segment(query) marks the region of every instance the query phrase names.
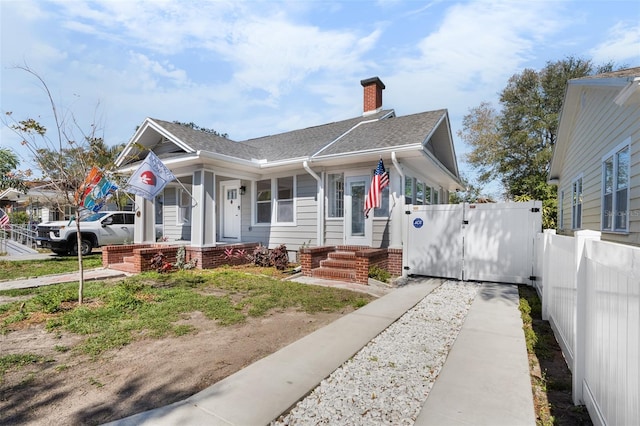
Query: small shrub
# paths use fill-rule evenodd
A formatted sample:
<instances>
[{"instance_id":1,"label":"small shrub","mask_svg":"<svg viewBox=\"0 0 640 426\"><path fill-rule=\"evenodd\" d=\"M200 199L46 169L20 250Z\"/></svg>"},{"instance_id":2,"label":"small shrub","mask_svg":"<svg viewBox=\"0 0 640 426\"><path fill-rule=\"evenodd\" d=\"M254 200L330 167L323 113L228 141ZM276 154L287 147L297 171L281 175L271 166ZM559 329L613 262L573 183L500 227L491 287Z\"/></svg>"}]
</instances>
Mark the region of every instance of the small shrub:
<instances>
[{"instance_id":1,"label":"small shrub","mask_svg":"<svg viewBox=\"0 0 640 426\"><path fill-rule=\"evenodd\" d=\"M368 277L376 280L382 282L386 283L391 278L391 274L387 271L386 270L381 268L376 265L369 267Z\"/></svg>"},{"instance_id":2,"label":"small shrub","mask_svg":"<svg viewBox=\"0 0 640 426\"><path fill-rule=\"evenodd\" d=\"M279 270L284 270L288 268L289 263L289 259L287 250L286 246L283 244L270 251L269 258L271 262L272 266Z\"/></svg>"},{"instance_id":3,"label":"small shrub","mask_svg":"<svg viewBox=\"0 0 640 426\"><path fill-rule=\"evenodd\" d=\"M257 266L264 267L268 267L272 266L269 251L267 248L260 244L255 248L251 257L253 259L253 263Z\"/></svg>"},{"instance_id":4,"label":"small shrub","mask_svg":"<svg viewBox=\"0 0 640 426\"><path fill-rule=\"evenodd\" d=\"M169 272L174 266L166 260L166 256L162 252L158 252L151 258L150 262L150 266L160 273Z\"/></svg>"}]
</instances>

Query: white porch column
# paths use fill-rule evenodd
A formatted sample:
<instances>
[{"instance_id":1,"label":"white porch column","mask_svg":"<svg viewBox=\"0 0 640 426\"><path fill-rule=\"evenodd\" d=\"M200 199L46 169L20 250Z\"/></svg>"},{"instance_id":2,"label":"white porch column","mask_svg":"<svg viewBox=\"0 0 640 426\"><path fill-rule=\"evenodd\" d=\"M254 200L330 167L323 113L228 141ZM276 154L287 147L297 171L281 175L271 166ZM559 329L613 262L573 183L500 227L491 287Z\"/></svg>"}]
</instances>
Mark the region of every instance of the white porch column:
<instances>
[{"instance_id":1,"label":"white porch column","mask_svg":"<svg viewBox=\"0 0 640 426\"><path fill-rule=\"evenodd\" d=\"M216 227L215 198L215 176L213 172L202 170L197 170L193 172L192 197L193 195L192 207L191 246L199 247L208 246L215 246L216 240Z\"/></svg>"},{"instance_id":2,"label":"white porch column","mask_svg":"<svg viewBox=\"0 0 640 426\"><path fill-rule=\"evenodd\" d=\"M136 194L135 201L136 211L134 225L134 243L138 244L141 243L151 243L156 241L155 234L155 226L154 203Z\"/></svg>"},{"instance_id":3,"label":"white porch column","mask_svg":"<svg viewBox=\"0 0 640 426\"><path fill-rule=\"evenodd\" d=\"M403 238L404 208L404 174L394 152L392 152L392 162L397 173L396 177L390 174L390 193L391 211L390 226L391 224L390 235L389 248L398 249L403 249Z\"/></svg>"}]
</instances>

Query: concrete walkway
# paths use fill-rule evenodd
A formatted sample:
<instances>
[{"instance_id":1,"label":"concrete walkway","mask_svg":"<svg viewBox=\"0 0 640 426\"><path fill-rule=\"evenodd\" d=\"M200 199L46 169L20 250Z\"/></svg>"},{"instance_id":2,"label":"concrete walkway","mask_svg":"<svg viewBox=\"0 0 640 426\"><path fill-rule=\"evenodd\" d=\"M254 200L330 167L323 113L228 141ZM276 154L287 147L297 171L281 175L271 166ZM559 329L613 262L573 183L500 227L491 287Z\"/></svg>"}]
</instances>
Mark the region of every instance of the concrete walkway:
<instances>
[{"instance_id":1,"label":"concrete walkway","mask_svg":"<svg viewBox=\"0 0 640 426\"><path fill-rule=\"evenodd\" d=\"M185 400L110 423L114 426L145 425L203 425L238 426L267 425L317 386L321 381L440 284L442 280L424 279L419 283L400 288L236 373ZM512 285L483 284L447 361L415 425L512 425L535 426L535 420L527 357L518 307L517 287Z\"/></svg>"},{"instance_id":2,"label":"concrete walkway","mask_svg":"<svg viewBox=\"0 0 640 426\"><path fill-rule=\"evenodd\" d=\"M432 389L420 415L415 422L415 426L444 425L482 425L503 426L536 425L526 346L519 309L519 299L517 286L511 285L483 283L444 366Z\"/></svg>"},{"instance_id":3,"label":"concrete walkway","mask_svg":"<svg viewBox=\"0 0 640 426\"><path fill-rule=\"evenodd\" d=\"M409 285L389 291L381 289L382 297L247 367L185 400L110 423L110 425L234 425L239 426L266 425L293 406L336 369L437 287L443 280L422 278ZM518 305L518 286L483 283L474 301L460 333L433 387L415 424L419 426L440 425L494 425L535 426L535 421L527 355ZM0 281L0 290L78 281L78 273L70 273L20 280ZM122 272L99 268L85 271L85 279L99 279L122 276Z\"/></svg>"}]
</instances>

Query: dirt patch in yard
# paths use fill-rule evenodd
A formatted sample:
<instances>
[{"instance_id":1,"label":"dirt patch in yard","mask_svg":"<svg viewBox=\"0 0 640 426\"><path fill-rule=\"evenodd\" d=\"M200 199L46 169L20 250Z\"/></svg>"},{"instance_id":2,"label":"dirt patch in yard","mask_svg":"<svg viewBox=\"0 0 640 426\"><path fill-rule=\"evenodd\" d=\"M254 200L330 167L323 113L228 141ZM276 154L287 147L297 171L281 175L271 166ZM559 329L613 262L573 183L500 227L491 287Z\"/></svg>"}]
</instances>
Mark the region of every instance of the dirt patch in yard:
<instances>
[{"instance_id":1,"label":"dirt patch in yard","mask_svg":"<svg viewBox=\"0 0 640 426\"><path fill-rule=\"evenodd\" d=\"M197 329L197 333L158 340L147 339L135 342L93 361L66 349L74 346L82 338L69 334L56 335L46 331L43 325L33 325L0 337L0 346L4 353L32 353L43 356L46 361L32 364L27 367L7 372L0 387L0 425L100 424L184 399L273 352L352 311L348 308L339 312L310 314L293 310L273 312L261 318L249 318L243 324L221 327L198 311L186 316L180 321Z\"/></svg>"}]
</instances>

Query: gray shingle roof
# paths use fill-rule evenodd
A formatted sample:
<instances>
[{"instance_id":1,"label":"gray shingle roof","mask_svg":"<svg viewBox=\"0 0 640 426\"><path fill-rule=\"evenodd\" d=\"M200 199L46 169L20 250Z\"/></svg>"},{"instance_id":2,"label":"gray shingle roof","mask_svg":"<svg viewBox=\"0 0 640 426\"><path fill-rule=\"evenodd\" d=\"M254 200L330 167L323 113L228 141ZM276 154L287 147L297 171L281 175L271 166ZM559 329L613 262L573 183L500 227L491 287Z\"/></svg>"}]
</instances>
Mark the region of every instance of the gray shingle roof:
<instances>
[{"instance_id":1,"label":"gray shingle roof","mask_svg":"<svg viewBox=\"0 0 640 426\"><path fill-rule=\"evenodd\" d=\"M256 148L264 155L264 158L270 161L275 161L295 158L308 157L312 155L324 147L355 126L360 122L378 119L393 112L390 110L384 110L374 114L326 124L288 132L280 134L246 140L242 142Z\"/></svg>"},{"instance_id":2,"label":"gray shingle roof","mask_svg":"<svg viewBox=\"0 0 640 426\"><path fill-rule=\"evenodd\" d=\"M247 145L243 143L233 141L229 139L206 132L190 128L190 127L175 123L157 119L151 119L177 138L184 143L196 151L200 150L215 153L227 155L238 158L249 160L253 158L262 158L258 148Z\"/></svg>"},{"instance_id":3,"label":"gray shingle roof","mask_svg":"<svg viewBox=\"0 0 640 426\"><path fill-rule=\"evenodd\" d=\"M342 154L368 150L382 149L422 143L433 130L446 113L446 110L439 110L398 117L392 117L382 120L358 126L334 144L318 153L318 156Z\"/></svg>"},{"instance_id":4,"label":"gray shingle roof","mask_svg":"<svg viewBox=\"0 0 640 426\"><path fill-rule=\"evenodd\" d=\"M422 143L446 114L446 110L442 109L399 117L395 117L393 110L383 110L374 114L283 133L238 142L208 133L196 130L186 126L162 120L151 119L194 150L206 151L248 160L255 159L265 159L269 161L278 161L315 156L325 156L418 144Z\"/></svg>"}]
</instances>

